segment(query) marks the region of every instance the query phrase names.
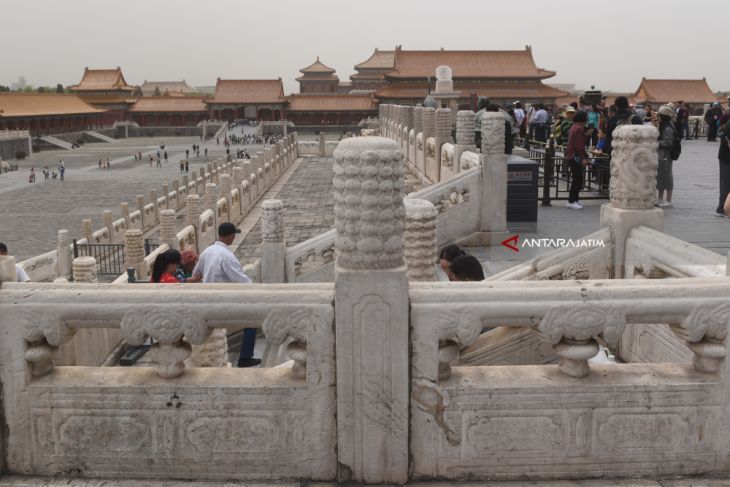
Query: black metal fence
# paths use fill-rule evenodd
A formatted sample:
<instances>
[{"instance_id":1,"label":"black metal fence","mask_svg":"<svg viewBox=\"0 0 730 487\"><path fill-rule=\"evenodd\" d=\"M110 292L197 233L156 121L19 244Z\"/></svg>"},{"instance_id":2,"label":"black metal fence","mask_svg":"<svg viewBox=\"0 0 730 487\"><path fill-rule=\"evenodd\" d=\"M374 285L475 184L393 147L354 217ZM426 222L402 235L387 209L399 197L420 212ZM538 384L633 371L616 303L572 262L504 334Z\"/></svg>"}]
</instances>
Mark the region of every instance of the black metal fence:
<instances>
[{"instance_id":1,"label":"black metal fence","mask_svg":"<svg viewBox=\"0 0 730 487\"><path fill-rule=\"evenodd\" d=\"M95 257L97 265L97 275L102 276L118 276L126 272L124 253L124 244L120 243L91 243L79 244L75 238L73 241L73 250L74 258L86 256ZM159 247L159 243L145 239L144 244L145 257Z\"/></svg>"},{"instance_id":2,"label":"black metal fence","mask_svg":"<svg viewBox=\"0 0 730 487\"><path fill-rule=\"evenodd\" d=\"M572 174L570 168L570 162L564 157L565 147L554 144L517 138L514 144L525 148L529 153L529 158L539 163L539 184L542 189L542 206L550 206L552 200L567 200L569 196L569 189L572 182ZM610 169L610 158L603 156L595 156L591 155L588 159L589 164L584 167L582 189L579 196L581 200L608 199L609 195Z\"/></svg>"}]
</instances>

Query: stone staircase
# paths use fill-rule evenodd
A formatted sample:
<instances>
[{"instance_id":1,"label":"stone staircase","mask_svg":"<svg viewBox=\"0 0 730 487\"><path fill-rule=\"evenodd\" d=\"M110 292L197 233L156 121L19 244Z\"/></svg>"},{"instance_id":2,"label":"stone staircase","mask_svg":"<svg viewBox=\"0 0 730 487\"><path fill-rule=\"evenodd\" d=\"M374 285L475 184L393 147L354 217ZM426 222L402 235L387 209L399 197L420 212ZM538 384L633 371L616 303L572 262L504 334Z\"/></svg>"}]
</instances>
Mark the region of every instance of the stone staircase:
<instances>
[{"instance_id":1,"label":"stone staircase","mask_svg":"<svg viewBox=\"0 0 730 487\"><path fill-rule=\"evenodd\" d=\"M84 131L84 133L92 137L104 142L112 143L117 142L116 139L110 137L95 131L87 130L88 131Z\"/></svg>"},{"instance_id":2,"label":"stone staircase","mask_svg":"<svg viewBox=\"0 0 730 487\"><path fill-rule=\"evenodd\" d=\"M40 137L40 140L59 147L63 149L70 150L73 148L71 143L66 142L60 139L56 138L52 136L47 135Z\"/></svg>"}]
</instances>

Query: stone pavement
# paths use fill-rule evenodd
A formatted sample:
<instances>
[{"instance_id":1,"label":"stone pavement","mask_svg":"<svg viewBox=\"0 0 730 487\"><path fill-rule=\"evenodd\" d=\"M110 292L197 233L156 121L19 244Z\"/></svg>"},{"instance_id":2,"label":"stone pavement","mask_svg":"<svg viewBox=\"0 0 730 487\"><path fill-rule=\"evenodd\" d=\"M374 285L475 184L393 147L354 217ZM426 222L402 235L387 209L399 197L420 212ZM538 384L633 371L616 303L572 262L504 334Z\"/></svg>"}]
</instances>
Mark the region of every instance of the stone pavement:
<instances>
[{"instance_id":1,"label":"stone pavement","mask_svg":"<svg viewBox=\"0 0 730 487\"><path fill-rule=\"evenodd\" d=\"M329 158L311 157L313 158L303 158L289 179L284 185L276 197L284 202L284 213L285 241L289 247L327 231L334 227L334 206L332 184L333 175L332 171L333 159ZM246 236L238 248L236 254L242 262L248 262L260 256L261 232L261 224L260 219Z\"/></svg>"},{"instance_id":2,"label":"stone pavement","mask_svg":"<svg viewBox=\"0 0 730 487\"><path fill-rule=\"evenodd\" d=\"M0 241L5 242L18 261L55 249L58 229L67 228L75 238L81 237L81 220L91 217L94 230L103 227L102 210L112 210L115 219L120 217L119 203L127 201L132 212L136 209L135 195L144 195L146 203L151 189L160 192L163 183L179 178L179 161L185 157L185 149L190 149L193 144L201 144L201 158L190 157L190 172L197 172L206 162L203 148L208 147L208 160L212 160L225 154L225 147L212 140L205 143L198 137L169 137L164 139L169 158L162 168L151 167L145 159L149 153L155 154L162 138L137 138L121 139L115 143L88 143L75 150L46 151L35 153L29 160L21 161L19 171L0 175ZM56 180L44 181L41 171L44 165L54 170L61 158L67 169L64 181ZM111 159L111 169L98 169L98 159ZM28 184L29 167L36 167L36 183ZM135 161L132 154L142 151L143 161ZM261 146L249 146L249 152L262 150Z\"/></svg>"}]
</instances>

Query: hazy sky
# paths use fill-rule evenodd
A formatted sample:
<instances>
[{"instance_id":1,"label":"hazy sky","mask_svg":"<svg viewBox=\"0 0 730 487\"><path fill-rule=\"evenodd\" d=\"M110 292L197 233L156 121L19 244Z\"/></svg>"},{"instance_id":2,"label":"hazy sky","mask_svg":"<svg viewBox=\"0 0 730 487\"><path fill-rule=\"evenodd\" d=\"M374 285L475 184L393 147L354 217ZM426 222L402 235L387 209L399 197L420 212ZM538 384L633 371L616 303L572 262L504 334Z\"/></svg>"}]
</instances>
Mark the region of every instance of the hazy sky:
<instances>
[{"instance_id":1,"label":"hazy sky","mask_svg":"<svg viewBox=\"0 0 730 487\"><path fill-rule=\"evenodd\" d=\"M33 85L77 84L85 66L96 68L121 66L128 83L140 84L145 80L186 80L193 86L214 85L217 78L283 78L287 92L296 91L298 70L312 62L316 56L335 69L342 80L348 80L354 65L367 59L375 47L391 49L398 43L406 49L522 49L530 43L538 66L558 72L549 82L577 84L580 89L594 84L599 90L634 91L643 76L659 78L707 78L712 90L730 90L730 68L726 54L728 39L727 16L730 12L727 0L610 0L606 1L552 0L438 0L331 0L215 1L187 0L48 0L22 1L0 0L0 84L11 85L21 74Z\"/></svg>"}]
</instances>

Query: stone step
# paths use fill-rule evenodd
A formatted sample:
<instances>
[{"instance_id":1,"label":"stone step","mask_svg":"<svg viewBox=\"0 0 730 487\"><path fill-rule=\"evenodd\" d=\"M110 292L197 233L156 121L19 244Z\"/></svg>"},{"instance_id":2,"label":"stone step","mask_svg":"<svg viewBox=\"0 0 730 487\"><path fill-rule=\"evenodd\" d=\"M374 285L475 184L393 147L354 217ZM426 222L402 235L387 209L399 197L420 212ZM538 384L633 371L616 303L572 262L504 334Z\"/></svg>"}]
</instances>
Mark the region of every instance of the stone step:
<instances>
[{"instance_id":1,"label":"stone step","mask_svg":"<svg viewBox=\"0 0 730 487\"><path fill-rule=\"evenodd\" d=\"M64 149L70 150L73 148L72 144L71 144L60 139L56 138L52 136L43 136L39 138L46 142L57 146Z\"/></svg>"},{"instance_id":2,"label":"stone step","mask_svg":"<svg viewBox=\"0 0 730 487\"><path fill-rule=\"evenodd\" d=\"M88 135L104 142L107 142L112 143L117 142L117 140L95 131L88 130L83 132Z\"/></svg>"}]
</instances>

